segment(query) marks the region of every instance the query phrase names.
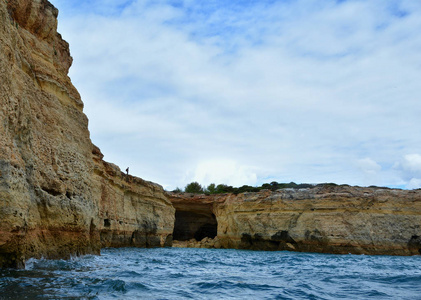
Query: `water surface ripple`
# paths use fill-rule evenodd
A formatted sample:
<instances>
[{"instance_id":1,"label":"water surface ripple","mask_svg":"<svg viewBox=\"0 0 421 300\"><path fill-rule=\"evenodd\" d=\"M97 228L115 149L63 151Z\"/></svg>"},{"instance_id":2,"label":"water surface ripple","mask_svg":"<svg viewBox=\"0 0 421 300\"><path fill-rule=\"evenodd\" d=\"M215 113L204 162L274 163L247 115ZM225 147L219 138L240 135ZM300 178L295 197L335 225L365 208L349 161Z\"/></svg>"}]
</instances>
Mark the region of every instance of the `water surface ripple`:
<instances>
[{"instance_id":1,"label":"water surface ripple","mask_svg":"<svg viewBox=\"0 0 421 300\"><path fill-rule=\"evenodd\" d=\"M124 249L104 249L101 256L85 256L67 261L61 260L30 260L25 270L0 269L0 299L199 299L421 299L421 256L410 257L335 255L285 252L271 252L205 249L182 249L178 248L148 249L124 248Z\"/></svg>"}]
</instances>

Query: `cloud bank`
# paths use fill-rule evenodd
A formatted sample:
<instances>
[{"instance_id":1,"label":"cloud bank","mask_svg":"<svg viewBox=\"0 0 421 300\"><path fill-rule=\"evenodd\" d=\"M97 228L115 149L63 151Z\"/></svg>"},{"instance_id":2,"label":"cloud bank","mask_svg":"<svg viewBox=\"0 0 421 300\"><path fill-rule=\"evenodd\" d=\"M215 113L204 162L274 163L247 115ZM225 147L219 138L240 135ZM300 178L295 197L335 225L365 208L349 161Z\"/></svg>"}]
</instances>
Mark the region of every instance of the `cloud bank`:
<instances>
[{"instance_id":1,"label":"cloud bank","mask_svg":"<svg viewBox=\"0 0 421 300\"><path fill-rule=\"evenodd\" d=\"M421 188L421 176L418 165L421 152L421 103L419 98L421 93L421 3L417 1L359 0L337 1L228 1L161 0L157 1L71 1L57 0L52 2L60 9L59 30L70 44L74 62L70 76L82 95L93 141L103 150L106 159L125 168L129 165L134 175L160 183L167 189L182 187L195 179L203 184L215 183L259 185L269 181L308 183L329 182L411 188Z\"/></svg>"}]
</instances>

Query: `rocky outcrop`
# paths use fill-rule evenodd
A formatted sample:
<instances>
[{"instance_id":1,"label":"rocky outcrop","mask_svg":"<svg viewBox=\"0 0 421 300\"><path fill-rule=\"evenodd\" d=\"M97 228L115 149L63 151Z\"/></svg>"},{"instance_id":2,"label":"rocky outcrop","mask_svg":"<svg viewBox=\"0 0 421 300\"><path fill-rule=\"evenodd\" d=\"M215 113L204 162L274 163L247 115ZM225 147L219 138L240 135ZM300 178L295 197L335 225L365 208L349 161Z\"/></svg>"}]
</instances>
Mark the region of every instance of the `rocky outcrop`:
<instances>
[{"instance_id":1,"label":"rocky outcrop","mask_svg":"<svg viewBox=\"0 0 421 300\"><path fill-rule=\"evenodd\" d=\"M217 223L217 236L223 248L262 250L286 250L345 254L350 253L361 254L408 255L421 254L421 190L406 191L402 190L340 186L320 186L307 189L288 189L272 192L267 190L256 193L213 195L169 194L170 199L176 208L192 206L192 213L203 213L194 209L202 202L209 209L208 214L215 215Z\"/></svg>"},{"instance_id":2,"label":"rocky outcrop","mask_svg":"<svg viewBox=\"0 0 421 300\"><path fill-rule=\"evenodd\" d=\"M116 166L103 161L99 150L91 144L88 128L88 120L83 111L83 104L79 94L72 84L67 74L72 62L68 45L57 32L57 9L46 0L0 0L0 225L0 267L8 266L17 267L22 266L25 260L31 257L63 258L86 253L99 253L100 248L106 246L161 246L170 244L175 210L165 197L161 186L130 176L124 176Z\"/></svg>"},{"instance_id":3,"label":"rocky outcrop","mask_svg":"<svg viewBox=\"0 0 421 300\"><path fill-rule=\"evenodd\" d=\"M101 152L95 146L94 151L94 186L93 193L97 198L100 223L98 225L101 243L101 247L158 247L171 246L175 214L175 210L165 195L163 189L160 185L132 176L122 173L116 165L103 161Z\"/></svg>"},{"instance_id":4,"label":"rocky outcrop","mask_svg":"<svg viewBox=\"0 0 421 300\"><path fill-rule=\"evenodd\" d=\"M199 241L198 242L195 238L188 240L182 241L178 240L174 240L173 242L172 247L179 248L201 248L216 249L220 249L222 246L220 242L218 237L212 238L208 237L206 237Z\"/></svg>"}]
</instances>

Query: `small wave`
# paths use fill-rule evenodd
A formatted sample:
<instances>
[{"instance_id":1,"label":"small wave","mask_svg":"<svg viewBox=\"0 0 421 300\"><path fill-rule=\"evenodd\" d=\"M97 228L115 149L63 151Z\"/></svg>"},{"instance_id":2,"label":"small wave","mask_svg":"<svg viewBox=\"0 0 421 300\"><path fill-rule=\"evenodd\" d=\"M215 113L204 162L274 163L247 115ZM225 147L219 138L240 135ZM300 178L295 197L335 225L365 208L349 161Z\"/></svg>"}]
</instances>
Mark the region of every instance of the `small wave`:
<instances>
[{"instance_id":1,"label":"small wave","mask_svg":"<svg viewBox=\"0 0 421 300\"><path fill-rule=\"evenodd\" d=\"M135 271L130 270L132 271L126 271L118 272L116 275L116 277L131 278L135 277L133 278L140 277L141 275L141 274Z\"/></svg>"},{"instance_id":2,"label":"small wave","mask_svg":"<svg viewBox=\"0 0 421 300\"><path fill-rule=\"evenodd\" d=\"M409 285L413 285L415 284L420 285L420 290L421 288L421 275L417 275L409 276L405 275L402 275L398 276L392 276L388 277L380 278L375 281L388 284L398 284Z\"/></svg>"},{"instance_id":3,"label":"small wave","mask_svg":"<svg viewBox=\"0 0 421 300\"><path fill-rule=\"evenodd\" d=\"M176 273L170 273L169 276L170 278L174 278L175 279L184 277L186 276L182 273L178 272Z\"/></svg>"},{"instance_id":4,"label":"small wave","mask_svg":"<svg viewBox=\"0 0 421 300\"><path fill-rule=\"evenodd\" d=\"M209 281L202 281L194 284L197 286L201 289L205 290L210 289L225 289L232 288L232 287L234 284L232 282L224 280L220 280L222 281L215 281L217 282Z\"/></svg>"},{"instance_id":5,"label":"small wave","mask_svg":"<svg viewBox=\"0 0 421 300\"><path fill-rule=\"evenodd\" d=\"M27 260L25 266L25 270L29 271L34 270L55 271L89 271L90 267L80 258L72 258L68 260L54 260L42 258L40 259L31 259Z\"/></svg>"},{"instance_id":6,"label":"small wave","mask_svg":"<svg viewBox=\"0 0 421 300\"><path fill-rule=\"evenodd\" d=\"M256 284L238 281L238 282L223 280L219 281L213 282L199 282L194 285L196 285L200 288L205 290L208 289L233 289L237 288L242 289L259 290L259 291L272 289L275 286L271 286L267 284Z\"/></svg>"},{"instance_id":7,"label":"small wave","mask_svg":"<svg viewBox=\"0 0 421 300\"><path fill-rule=\"evenodd\" d=\"M95 290L99 291L116 292L124 293L127 292L126 283L125 281L117 279L118 280L110 279L105 279L107 280L102 280L94 286L92 288Z\"/></svg>"},{"instance_id":8,"label":"small wave","mask_svg":"<svg viewBox=\"0 0 421 300\"><path fill-rule=\"evenodd\" d=\"M132 283L127 284L127 290L144 291L150 290L149 287L144 284L136 282Z\"/></svg>"}]
</instances>

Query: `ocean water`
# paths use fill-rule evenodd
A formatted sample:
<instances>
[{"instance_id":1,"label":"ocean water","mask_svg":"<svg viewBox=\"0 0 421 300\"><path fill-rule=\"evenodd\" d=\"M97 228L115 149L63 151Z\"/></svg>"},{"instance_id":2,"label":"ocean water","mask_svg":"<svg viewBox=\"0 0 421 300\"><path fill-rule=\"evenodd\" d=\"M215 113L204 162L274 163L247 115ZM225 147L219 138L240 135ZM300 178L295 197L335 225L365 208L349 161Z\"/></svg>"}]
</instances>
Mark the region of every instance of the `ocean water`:
<instances>
[{"instance_id":1,"label":"ocean water","mask_svg":"<svg viewBox=\"0 0 421 300\"><path fill-rule=\"evenodd\" d=\"M287 252L271 252L228 250L170 248L149 249L123 248L125 249L104 249L101 256L84 256L67 261L61 260L29 260L25 270L0 269L0 299L421 299L421 256L405 257L353 255L334 255Z\"/></svg>"}]
</instances>

